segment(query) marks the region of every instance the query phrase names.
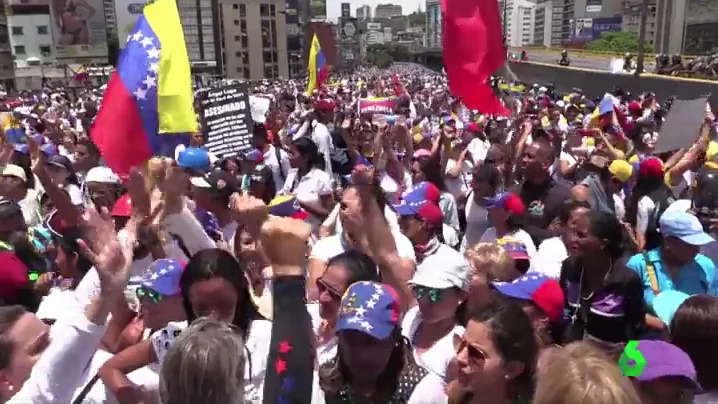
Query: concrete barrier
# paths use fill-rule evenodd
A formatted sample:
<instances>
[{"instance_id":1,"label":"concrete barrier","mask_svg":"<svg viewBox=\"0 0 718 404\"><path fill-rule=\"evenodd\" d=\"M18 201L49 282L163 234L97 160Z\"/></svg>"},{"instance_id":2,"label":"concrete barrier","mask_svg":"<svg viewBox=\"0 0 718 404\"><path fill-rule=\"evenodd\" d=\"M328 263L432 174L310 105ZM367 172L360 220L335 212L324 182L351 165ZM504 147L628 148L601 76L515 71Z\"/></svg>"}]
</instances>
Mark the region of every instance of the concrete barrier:
<instances>
[{"instance_id":1,"label":"concrete barrier","mask_svg":"<svg viewBox=\"0 0 718 404\"><path fill-rule=\"evenodd\" d=\"M713 81L662 76L649 74L643 75L639 78L629 75L613 74L584 69L562 67L540 63L524 62L511 62L510 67L519 79L528 85L553 83L558 91L567 92L575 88L581 88L588 97L599 97L617 87L636 95L649 91L655 92L659 100L672 96L683 99L691 99L710 94L710 102L714 104L718 103L718 81Z\"/></svg>"}]
</instances>

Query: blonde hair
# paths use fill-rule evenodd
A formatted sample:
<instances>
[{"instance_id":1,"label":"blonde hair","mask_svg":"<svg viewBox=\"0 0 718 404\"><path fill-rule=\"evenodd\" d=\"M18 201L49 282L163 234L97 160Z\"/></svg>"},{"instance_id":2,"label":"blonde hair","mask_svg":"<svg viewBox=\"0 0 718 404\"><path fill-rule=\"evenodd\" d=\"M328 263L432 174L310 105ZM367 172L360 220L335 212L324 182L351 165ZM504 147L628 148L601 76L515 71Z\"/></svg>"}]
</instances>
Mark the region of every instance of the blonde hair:
<instances>
[{"instance_id":1,"label":"blonde hair","mask_svg":"<svg viewBox=\"0 0 718 404\"><path fill-rule=\"evenodd\" d=\"M641 404L641 400L630 379L624 376L613 361L606 355L587 342L577 342L570 344L563 348L550 348L543 353L539 361L533 404L605 404L610 403L633 404Z\"/></svg>"},{"instance_id":2,"label":"blonde hair","mask_svg":"<svg viewBox=\"0 0 718 404\"><path fill-rule=\"evenodd\" d=\"M209 318L201 318L194 321L190 327L181 334L166 354L162 364L159 390L162 403L167 404L238 404L244 401L244 395L245 347L241 333L229 326Z\"/></svg>"},{"instance_id":3,"label":"blonde hair","mask_svg":"<svg viewBox=\"0 0 718 404\"><path fill-rule=\"evenodd\" d=\"M508 281L512 279L514 271L514 263L510 256L505 252L504 248L494 243L478 243L466 250L464 254L467 259L470 263L473 271L485 271L491 274L495 279Z\"/></svg>"}]
</instances>

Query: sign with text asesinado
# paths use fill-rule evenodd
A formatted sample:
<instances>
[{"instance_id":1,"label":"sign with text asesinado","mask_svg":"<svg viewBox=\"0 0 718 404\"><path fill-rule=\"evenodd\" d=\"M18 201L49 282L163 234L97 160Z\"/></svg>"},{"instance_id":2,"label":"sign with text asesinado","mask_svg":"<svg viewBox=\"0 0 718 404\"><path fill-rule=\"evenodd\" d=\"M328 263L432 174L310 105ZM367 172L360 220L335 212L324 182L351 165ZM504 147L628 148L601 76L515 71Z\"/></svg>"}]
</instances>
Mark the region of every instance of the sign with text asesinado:
<instances>
[{"instance_id":1,"label":"sign with text asesinado","mask_svg":"<svg viewBox=\"0 0 718 404\"><path fill-rule=\"evenodd\" d=\"M211 89L203 93L200 100L200 117L202 128L206 141L205 145L210 152L221 158L234 157L247 151L251 148L252 124L249 97L248 83L238 83Z\"/></svg>"}]
</instances>

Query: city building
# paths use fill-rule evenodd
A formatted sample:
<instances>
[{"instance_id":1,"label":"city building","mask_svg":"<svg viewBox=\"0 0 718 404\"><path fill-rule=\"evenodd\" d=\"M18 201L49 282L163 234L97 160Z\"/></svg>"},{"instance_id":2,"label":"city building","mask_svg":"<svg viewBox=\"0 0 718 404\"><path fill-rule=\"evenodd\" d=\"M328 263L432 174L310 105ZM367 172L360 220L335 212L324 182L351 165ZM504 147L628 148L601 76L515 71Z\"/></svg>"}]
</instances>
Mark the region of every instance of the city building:
<instances>
[{"instance_id":1,"label":"city building","mask_svg":"<svg viewBox=\"0 0 718 404\"><path fill-rule=\"evenodd\" d=\"M624 0L622 4L623 9L622 16L622 30L626 32L631 32L640 35L640 17L642 4L642 0ZM656 45L657 29L656 25L657 19L657 13L656 0L648 0L648 5L646 22L645 39L646 43L652 46Z\"/></svg>"},{"instance_id":2,"label":"city building","mask_svg":"<svg viewBox=\"0 0 718 404\"><path fill-rule=\"evenodd\" d=\"M424 46L429 49L434 48L440 48L442 45L442 21L441 4L440 0L426 0L426 16L425 41Z\"/></svg>"},{"instance_id":3,"label":"city building","mask_svg":"<svg viewBox=\"0 0 718 404\"><path fill-rule=\"evenodd\" d=\"M115 9L115 4L114 0L103 0L103 9L105 17L105 21L108 37L117 37L118 33L117 21Z\"/></svg>"},{"instance_id":4,"label":"city building","mask_svg":"<svg viewBox=\"0 0 718 404\"><path fill-rule=\"evenodd\" d=\"M362 6L356 9L356 15L358 20L371 20L372 18L372 10L370 6L366 5L362 5Z\"/></svg>"},{"instance_id":5,"label":"city building","mask_svg":"<svg viewBox=\"0 0 718 404\"><path fill-rule=\"evenodd\" d=\"M224 45L223 50L224 73L226 77L251 80L270 79L289 76L285 6L285 0L222 0L222 21Z\"/></svg>"},{"instance_id":6,"label":"city building","mask_svg":"<svg viewBox=\"0 0 718 404\"><path fill-rule=\"evenodd\" d=\"M502 15L502 25L504 30L506 45L513 47L520 47L534 43L534 29L535 23L534 19L535 15L536 3L526 0L500 0L499 5Z\"/></svg>"},{"instance_id":7,"label":"city building","mask_svg":"<svg viewBox=\"0 0 718 404\"><path fill-rule=\"evenodd\" d=\"M389 4L377 4L374 15L374 19L385 19L402 16L403 14L401 5Z\"/></svg>"},{"instance_id":8,"label":"city building","mask_svg":"<svg viewBox=\"0 0 718 404\"><path fill-rule=\"evenodd\" d=\"M189 59L194 73L222 74L223 70L222 48L220 14L220 7L219 0L177 0L179 14L184 33Z\"/></svg>"},{"instance_id":9,"label":"city building","mask_svg":"<svg viewBox=\"0 0 718 404\"><path fill-rule=\"evenodd\" d=\"M36 64L44 64L51 63L54 59L53 44L53 40L50 26L51 22L49 13L47 14L14 14L7 17L7 22L10 32L10 43L12 47L12 54L15 60L15 65L19 67Z\"/></svg>"},{"instance_id":10,"label":"city building","mask_svg":"<svg viewBox=\"0 0 718 404\"><path fill-rule=\"evenodd\" d=\"M539 0L535 11L534 24L534 44L549 47L560 47L563 45L562 38L563 9L563 4L558 0Z\"/></svg>"},{"instance_id":11,"label":"city building","mask_svg":"<svg viewBox=\"0 0 718 404\"><path fill-rule=\"evenodd\" d=\"M685 31L684 48L683 53L690 55L697 55L709 53L715 53L718 48L718 3L696 0L690 0L686 2L685 15Z\"/></svg>"},{"instance_id":12,"label":"city building","mask_svg":"<svg viewBox=\"0 0 718 404\"><path fill-rule=\"evenodd\" d=\"M616 18L614 22L620 20L622 11L622 3L626 0L564 0L563 11L563 22L562 39L564 43L568 43L572 41L576 35L578 29L577 25L585 24L596 19L603 20L603 19Z\"/></svg>"}]
</instances>

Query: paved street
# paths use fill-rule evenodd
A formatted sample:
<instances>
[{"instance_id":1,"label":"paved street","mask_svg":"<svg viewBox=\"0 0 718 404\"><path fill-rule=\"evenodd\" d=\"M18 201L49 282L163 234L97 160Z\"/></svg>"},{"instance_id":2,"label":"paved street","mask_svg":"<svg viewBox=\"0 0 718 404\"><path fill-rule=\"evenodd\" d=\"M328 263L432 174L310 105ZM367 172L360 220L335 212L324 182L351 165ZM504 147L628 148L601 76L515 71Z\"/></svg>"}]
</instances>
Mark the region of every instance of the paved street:
<instances>
[{"instance_id":1,"label":"paved street","mask_svg":"<svg viewBox=\"0 0 718 404\"><path fill-rule=\"evenodd\" d=\"M611 58L610 56L586 56L577 53L573 54L569 50L569 57L571 60L571 67L574 67L604 71L608 71L610 66ZM531 52L529 49L528 54L529 61L551 64L555 64L560 57L560 53L544 52ZM653 60L645 60L646 70L651 71L653 68ZM520 48L511 49L514 52L520 53Z\"/></svg>"}]
</instances>

